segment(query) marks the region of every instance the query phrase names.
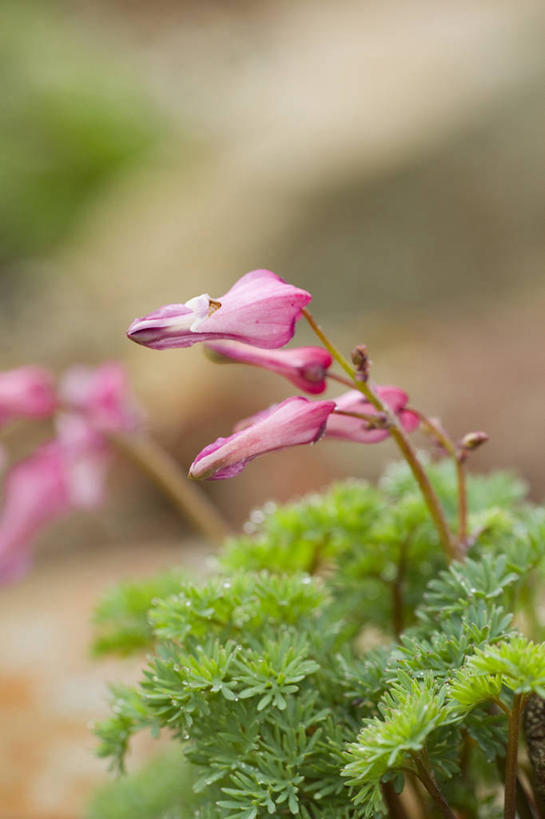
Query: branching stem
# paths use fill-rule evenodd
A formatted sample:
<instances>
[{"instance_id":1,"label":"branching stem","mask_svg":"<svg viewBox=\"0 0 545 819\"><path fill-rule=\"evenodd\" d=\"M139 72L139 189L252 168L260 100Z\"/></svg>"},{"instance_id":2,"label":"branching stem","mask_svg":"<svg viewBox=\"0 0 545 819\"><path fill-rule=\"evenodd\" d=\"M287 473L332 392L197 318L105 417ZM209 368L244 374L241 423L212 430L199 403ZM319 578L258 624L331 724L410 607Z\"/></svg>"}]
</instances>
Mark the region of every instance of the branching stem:
<instances>
[{"instance_id":1,"label":"branching stem","mask_svg":"<svg viewBox=\"0 0 545 819\"><path fill-rule=\"evenodd\" d=\"M339 415L361 419L361 420L366 422L371 428L380 429L384 429L389 427L389 423L385 416L381 414L380 415L368 413L361 413L345 410L334 409L333 413Z\"/></svg>"},{"instance_id":2,"label":"branching stem","mask_svg":"<svg viewBox=\"0 0 545 819\"><path fill-rule=\"evenodd\" d=\"M354 388L353 382L347 378L332 372L327 372L326 377L352 389Z\"/></svg>"},{"instance_id":3,"label":"branching stem","mask_svg":"<svg viewBox=\"0 0 545 819\"><path fill-rule=\"evenodd\" d=\"M358 380L356 371L348 361L323 332L309 311L304 307L302 312L311 327L321 341L352 381L354 388L359 390L378 411L385 414L390 424L390 434L394 439L411 470L420 488L446 554L451 560L460 557L459 548L450 530L443 510L428 477L396 415L374 390L368 382Z\"/></svg>"}]
</instances>

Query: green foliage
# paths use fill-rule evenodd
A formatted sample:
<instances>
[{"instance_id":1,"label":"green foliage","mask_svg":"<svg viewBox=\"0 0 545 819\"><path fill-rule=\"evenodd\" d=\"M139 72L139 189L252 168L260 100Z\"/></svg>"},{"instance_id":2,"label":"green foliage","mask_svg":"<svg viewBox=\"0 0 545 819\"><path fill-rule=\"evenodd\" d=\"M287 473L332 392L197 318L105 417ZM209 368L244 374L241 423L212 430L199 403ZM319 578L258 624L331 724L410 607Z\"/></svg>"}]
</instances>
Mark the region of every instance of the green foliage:
<instances>
[{"instance_id":1,"label":"green foliage","mask_svg":"<svg viewBox=\"0 0 545 819\"><path fill-rule=\"evenodd\" d=\"M197 798L192 790L193 777L191 768L184 760L180 748L173 748L167 753L162 753L138 772L122 778L100 789L94 797L85 815L85 819L182 819L194 815Z\"/></svg>"},{"instance_id":2,"label":"green foliage","mask_svg":"<svg viewBox=\"0 0 545 819\"><path fill-rule=\"evenodd\" d=\"M124 588L102 604L102 622L108 623L112 647L128 647L131 630L156 648L136 689L115 689L113 716L98 728L102 752L121 768L132 734L142 728L166 731L182 744L190 768L198 815L240 819L290 815L317 819L389 816L384 794L394 800L407 780L432 778L459 813L481 819L493 816L507 740L507 719L515 694L545 693L545 647L524 637L517 625L528 624L540 631L533 603L545 555L544 513L525 504L522 484L506 474L471 479L469 502L475 542L466 561L447 565L412 476L405 467L394 466L376 488L361 482L348 482L281 508L270 505L253 515L245 536L230 541L220 558L218 575L203 582L175 581L176 587L157 594L156 581ZM450 518L456 519L456 481L450 462L426 467ZM142 609L151 606L146 622ZM431 801L428 816L436 816Z\"/></svg>"},{"instance_id":3,"label":"green foliage","mask_svg":"<svg viewBox=\"0 0 545 819\"><path fill-rule=\"evenodd\" d=\"M108 653L115 653L126 655L149 646L153 643L153 633L148 618L148 612L154 602L177 591L182 584L182 572L171 570L139 582L122 582L105 593L96 608L94 613L95 635L92 648L94 653L98 656Z\"/></svg>"},{"instance_id":4,"label":"green foliage","mask_svg":"<svg viewBox=\"0 0 545 819\"><path fill-rule=\"evenodd\" d=\"M515 694L528 694L533 692L545 698L545 645L533 643L521 635L513 635L509 640L477 650L457 673L451 689L451 696L462 706L469 709L483 700L498 700L502 686Z\"/></svg>"},{"instance_id":5,"label":"green foliage","mask_svg":"<svg viewBox=\"0 0 545 819\"><path fill-rule=\"evenodd\" d=\"M372 817L382 806L380 783L386 773L414 769L413 758L425 749L429 734L449 722L449 711L445 704L445 687L438 688L432 674L427 674L423 680L416 680L405 674L400 674L399 680L384 695L379 704L380 716L365 721L355 743L348 744L346 757L348 761L342 772L356 792L354 802L365 806L364 816Z\"/></svg>"},{"instance_id":6,"label":"green foliage","mask_svg":"<svg viewBox=\"0 0 545 819\"><path fill-rule=\"evenodd\" d=\"M112 716L98 725L95 730L98 737L101 741L97 752L99 756L109 758L111 768L119 772L125 772L125 758L132 734L146 727L151 727L153 734L157 736L157 724L137 691L129 687L120 685L112 685L110 689L112 694L111 701Z\"/></svg>"}]
</instances>

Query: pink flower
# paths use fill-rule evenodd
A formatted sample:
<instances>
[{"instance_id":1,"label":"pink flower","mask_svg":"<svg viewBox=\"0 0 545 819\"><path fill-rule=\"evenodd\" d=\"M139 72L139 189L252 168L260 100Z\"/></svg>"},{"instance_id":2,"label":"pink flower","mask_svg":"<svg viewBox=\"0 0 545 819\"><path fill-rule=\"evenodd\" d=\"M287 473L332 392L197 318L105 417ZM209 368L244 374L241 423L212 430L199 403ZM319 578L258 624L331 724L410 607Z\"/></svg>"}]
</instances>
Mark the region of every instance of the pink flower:
<instances>
[{"instance_id":1,"label":"pink flower","mask_svg":"<svg viewBox=\"0 0 545 819\"><path fill-rule=\"evenodd\" d=\"M233 477L241 471L249 461L260 455L287 447L315 442L322 436L328 417L335 407L334 401L314 401L299 396L289 398L250 419L248 425L226 438L219 438L200 452L190 467L189 476L193 478L222 479Z\"/></svg>"},{"instance_id":2,"label":"pink flower","mask_svg":"<svg viewBox=\"0 0 545 819\"><path fill-rule=\"evenodd\" d=\"M97 493L96 473L89 471L85 448L77 449L60 440L56 440L40 447L29 457L15 465L7 474L4 484L4 502L0 520L0 584L18 579L29 567L31 560L31 546L33 540L44 526L67 513L71 507L93 505L101 499L102 492Z\"/></svg>"},{"instance_id":3,"label":"pink flower","mask_svg":"<svg viewBox=\"0 0 545 819\"><path fill-rule=\"evenodd\" d=\"M81 366L73 367L65 373L60 386L60 395L66 407L75 411L84 417L97 432L125 431L133 429L138 425L138 413L130 397L126 375L122 367L113 361L94 368Z\"/></svg>"},{"instance_id":4,"label":"pink flower","mask_svg":"<svg viewBox=\"0 0 545 819\"><path fill-rule=\"evenodd\" d=\"M322 393L326 388L326 373L332 362L332 357L326 350L320 347L302 347L284 350L265 351L254 346L232 341L209 342L206 346L219 361L228 360L258 366L276 373L282 375L300 389L312 394Z\"/></svg>"},{"instance_id":5,"label":"pink flower","mask_svg":"<svg viewBox=\"0 0 545 819\"><path fill-rule=\"evenodd\" d=\"M207 293L194 298L184 304L168 305L132 322L127 332L130 339L153 349L163 349L192 346L195 342L225 339L233 339L269 349L282 347L293 337L295 325L303 307L311 301L311 295L306 291L292 286L269 270L256 270L245 275L223 296L218 299L211 299Z\"/></svg>"},{"instance_id":6,"label":"pink flower","mask_svg":"<svg viewBox=\"0 0 545 819\"><path fill-rule=\"evenodd\" d=\"M0 372L0 424L18 416L33 417L44 417L49 415L54 411L56 404L55 392L52 377L48 371L36 366L26 366L8 371Z\"/></svg>"},{"instance_id":7,"label":"pink flower","mask_svg":"<svg viewBox=\"0 0 545 819\"><path fill-rule=\"evenodd\" d=\"M363 420L355 417L332 414L328 420L326 430L326 437L349 440L362 443L377 443L388 437L389 433L388 429L375 429L368 427ZM410 433L419 426L419 417L413 412L405 408L408 401L408 395L398 387L388 386L380 386L375 389L381 399L396 413L405 430ZM379 415L378 411L368 402L364 395L357 390L351 390L336 399L336 409L348 412L355 412L367 415Z\"/></svg>"},{"instance_id":8,"label":"pink flower","mask_svg":"<svg viewBox=\"0 0 545 819\"><path fill-rule=\"evenodd\" d=\"M95 368L75 367L65 375L60 388L63 410L56 417L57 439L36 450L32 455L14 466L7 474L4 484L4 503L0 518L0 583L18 579L29 567L32 542L42 528L75 508L96 506L103 500L106 475L111 453L107 433L133 429L137 423L137 415L129 399L125 375L119 365L111 363Z\"/></svg>"}]
</instances>

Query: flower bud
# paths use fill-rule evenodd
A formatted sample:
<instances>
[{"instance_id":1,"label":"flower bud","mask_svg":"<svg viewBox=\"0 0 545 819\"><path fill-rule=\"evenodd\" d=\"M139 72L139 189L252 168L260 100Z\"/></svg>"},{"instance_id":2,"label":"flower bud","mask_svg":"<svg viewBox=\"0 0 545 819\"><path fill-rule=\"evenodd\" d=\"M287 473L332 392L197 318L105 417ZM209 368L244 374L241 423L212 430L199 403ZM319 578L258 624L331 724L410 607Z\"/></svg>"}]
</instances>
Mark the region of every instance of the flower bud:
<instances>
[{"instance_id":1,"label":"flower bud","mask_svg":"<svg viewBox=\"0 0 545 819\"><path fill-rule=\"evenodd\" d=\"M324 392L326 388L326 374L333 361L329 352L320 347L301 347L279 350L264 350L254 346L234 341L207 342L205 349L211 352L213 359L220 362L231 361L257 366L271 371L283 376L300 389L312 394L318 394Z\"/></svg>"},{"instance_id":2,"label":"flower bud","mask_svg":"<svg viewBox=\"0 0 545 819\"><path fill-rule=\"evenodd\" d=\"M335 408L334 401L311 401L301 396L289 398L279 404L259 413L238 426L234 434L226 438L219 438L199 453L190 468L189 478L216 480L229 478L238 474L248 462L260 455L288 447L312 443L318 440L324 432L327 419Z\"/></svg>"},{"instance_id":3,"label":"flower bud","mask_svg":"<svg viewBox=\"0 0 545 819\"><path fill-rule=\"evenodd\" d=\"M463 438L460 443L462 448L467 451L471 451L476 449L488 441L489 437L485 432L481 431L477 431L466 434Z\"/></svg>"},{"instance_id":4,"label":"flower bud","mask_svg":"<svg viewBox=\"0 0 545 819\"><path fill-rule=\"evenodd\" d=\"M370 367L371 363L368 357L367 349L366 345L362 344L357 346L353 349L351 354L352 362L356 370L356 376L357 380L366 382L369 377Z\"/></svg>"}]
</instances>

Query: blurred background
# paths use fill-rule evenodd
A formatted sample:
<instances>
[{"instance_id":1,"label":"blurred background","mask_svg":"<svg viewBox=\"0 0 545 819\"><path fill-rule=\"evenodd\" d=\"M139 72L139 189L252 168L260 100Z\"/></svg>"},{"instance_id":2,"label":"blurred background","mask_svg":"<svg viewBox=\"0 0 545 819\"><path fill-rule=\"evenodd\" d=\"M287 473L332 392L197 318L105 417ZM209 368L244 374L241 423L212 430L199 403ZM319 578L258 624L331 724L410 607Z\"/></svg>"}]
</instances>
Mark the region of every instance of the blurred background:
<instances>
[{"instance_id":1,"label":"blurred background","mask_svg":"<svg viewBox=\"0 0 545 819\"><path fill-rule=\"evenodd\" d=\"M64 0L3 0L0 30L0 352L2 369L38 362L60 372L66 365L117 359L124 363L151 430L186 469L202 446L230 431L234 422L291 393L288 383L251 368L213 366L198 347L159 353L129 344L123 333L135 315L206 292L218 297L246 271L265 266L313 293L313 314L347 352L357 343L368 344L377 381L406 387L414 406L440 417L454 436L484 428L492 440L473 460L474 468L515 467L529 482L536 501L545 493L543 422L545 411L545 161L545 7L542 0L462 0L451 2L376 0L194 0ZM105 679L135 679L140 661L100 662L89 660L90 616L98 595L119 577L136 577L180 561L197 570L213 548L199 540L132 465L119 461L112 472L107 503L98 513L72 515L41 538L35 566L27 579L0 591L1 819L68 819L84 816L88 794L107 776L86 723L106 713ZM390 443L365 448L324 442L255 461L239 478L203 487L235 528L266 499L284 500L347 475L375 478L395 452ZM15 430L8 446L21 455L50 431L36 422ZM296 343L314 343L307 327L299 326Z\"/></svg>"}]
</instances>

